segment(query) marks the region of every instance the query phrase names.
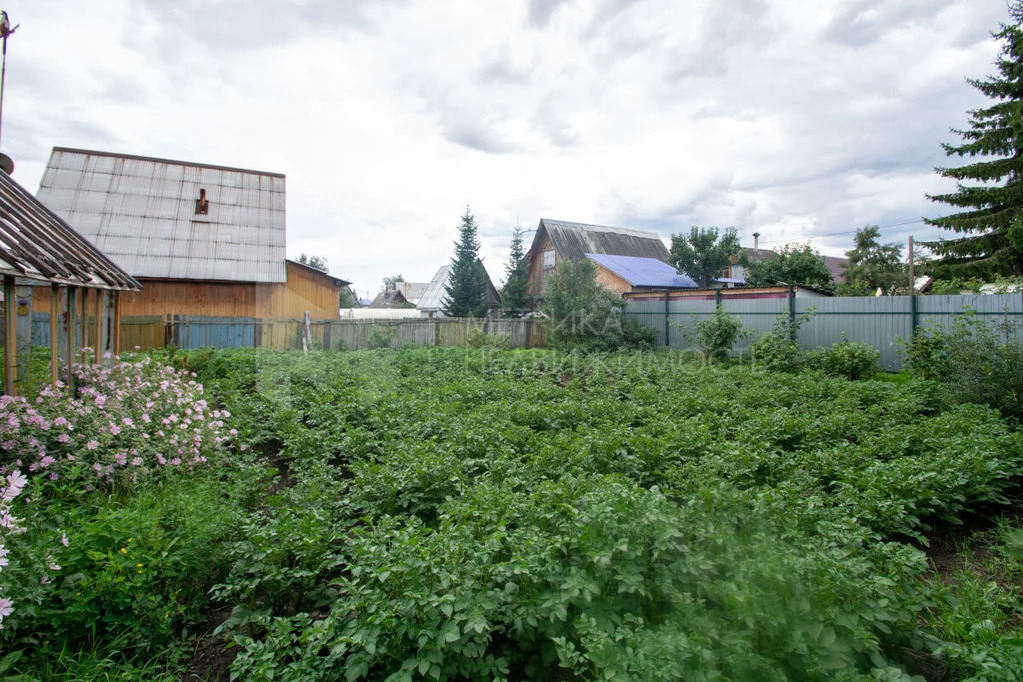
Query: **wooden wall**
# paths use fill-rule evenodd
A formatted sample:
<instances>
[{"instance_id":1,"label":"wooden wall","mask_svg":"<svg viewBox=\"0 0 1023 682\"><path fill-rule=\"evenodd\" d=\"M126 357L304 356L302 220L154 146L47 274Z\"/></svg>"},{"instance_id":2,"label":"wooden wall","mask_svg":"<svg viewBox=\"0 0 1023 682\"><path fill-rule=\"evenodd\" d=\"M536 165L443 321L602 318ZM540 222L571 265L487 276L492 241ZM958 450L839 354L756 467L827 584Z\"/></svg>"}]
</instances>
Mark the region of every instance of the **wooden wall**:
<instances>
[{"instance_id":1,"label":"wooden wall","mask_svg":"<svg viewBox=\"0 0 1023 682\"><path fill-rule=\"evenodd\" d=\"M528 269L528 293L532 296L542 296L546 289L546 280L555 270L558 263L561 259L560 254L555 253L555 268L543 270L543 253L548 250L554 249L554 245L545 229L539 237L535 248L531 253L531 258Z\"/></svg>"},{"instance_id":2,"label":"wooden wall","mask_svg":"<svg viewBox=\"0 0 1023 682\"><path fill-rule=\"evenodd\" d=\"M193 316L271 318L280 317L301 318L306 310L313 319L339 319L338 301L340 285L330 277L306 267L286 262L287 280L286 284L260 284L256 283L141 279L142 292L121 292L121 316L148 316L189 315ZM49 287L36 287L32 305L36 311L47 311L49 304Z\"/></svg>"},{"instance_id":3,"label":"wooden wall","mask_svg":"<svg viewBox=\"0 0 1023 682\"><path fill-rule=\"evenodd\" d=\"M623 294L632 291L633 287L629 282L613 272L598 264L594 263L597 269L597 273L596 280L598 284L609 291L618 294Z\"/></svg>"}]
</instances>

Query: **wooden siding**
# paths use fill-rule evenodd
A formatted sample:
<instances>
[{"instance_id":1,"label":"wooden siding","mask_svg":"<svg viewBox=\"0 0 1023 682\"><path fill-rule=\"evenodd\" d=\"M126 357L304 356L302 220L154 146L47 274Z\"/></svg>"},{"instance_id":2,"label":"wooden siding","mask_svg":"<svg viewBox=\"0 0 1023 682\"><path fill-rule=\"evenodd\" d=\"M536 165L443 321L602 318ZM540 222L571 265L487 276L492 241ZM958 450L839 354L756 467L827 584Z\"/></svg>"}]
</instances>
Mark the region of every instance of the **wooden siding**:
<instances>
[{"instance_id":1,"label":"wooden siding","mask_svg":"<svg viewBox=\"0 0 1023 682\"><path fill-rule=\"evenodd\" d=\"M554 249L553 243L545 229L539 237L529 255L530 259L528 270L528 293L532 296L542 296L545 291L547 278L557 269L557 263L561 261L560 255L555 252L555 268L544 270L543 265L543 252Z\"/></svg>"},{"instance_id":2,"label":"wooden siding","mask_svg":"<svg viewBox=\"0 0 1023 682\"><path fill-rule=\"evenodd\" d=\"M616 294L624 294L633 290L632 285L627 281L615 273L598 264L594 263L597 269L596 281L602 287Z\"/></svg>"},{"instance_id":3,"label":"wooden siding","mask_svg":"<svg viewBox=\"0 0 1023 682\"><path fill-rule=\"evenodd\" d=\"M307 310L313 319L339 319L338 303L340 284L325 274L287 262L287 284L142 279L143 289L138 292L121 292L121 315L126 316L153 316L182 315L220 317L274 318L280 317L301 318ZM36 287L32 305L36 311L47 310L49 305L49 287Z\"/></svg>"}]
</instances>

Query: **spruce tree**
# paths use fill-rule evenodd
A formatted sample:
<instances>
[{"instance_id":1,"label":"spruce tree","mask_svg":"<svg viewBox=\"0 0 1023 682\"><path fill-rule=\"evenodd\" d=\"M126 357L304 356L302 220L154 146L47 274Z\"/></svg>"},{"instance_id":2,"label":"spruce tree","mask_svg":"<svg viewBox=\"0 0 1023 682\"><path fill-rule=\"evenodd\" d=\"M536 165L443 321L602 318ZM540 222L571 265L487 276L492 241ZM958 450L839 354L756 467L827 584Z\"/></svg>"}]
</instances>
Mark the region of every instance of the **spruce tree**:
<instances>
[{"instance_id":1,"label":"spruce tree","mask_svg":"<svg viewBox=\"0 0 1023 682\"><path fill-rule=\"evenodd\" d=\"M478 237L478 226L468 204L459 227L459 240L455 242L456 251L451 266L449 278L445 286L446 295L442 303L442 310L445 315L451 317L482 317L487 313L486 292L486 275L479 257L480 243Z\"/></svg>"},{"instance_id":2,"label":"spruce tree","mask_svg":"<svg viewBox=\"0 0 1023 682\"><path fill-rule=\"evenodd\" d=\"M960 145L942 144L947 156L980 157L984 160L953 168L936 167L938 174L958 181L956 192L927 196L930 200L961 209L943 218L925 219L925 223L956 232L960 237L923 243L938 257L933 266L940 275L989 278L1000 275L1023 275L1023 0L1015 0L1008 9L1013 23L1002 25L994 37L1003 42L1000 56L996 62L998 75L982 80L967 81L995 102L990 106L969 112L969 130L952 130L964 140ZM978 184L965 185L963 181L973 181Z\"/></svg>"},{"instance_id":3,"label":"spruce tree","mask_svg":"<svg viewBox=\"0 0 1023 682\"><path fill-rule=\"evenodd\" d=\"M519 317L528 309L531 299L527 292L528 286L528 263L525 258L524 248L523 231L520 227L516 227L513 233L508 262L506 266L506 281L502 290L502 309L507 317Z\"/></svg>"}]
</instances>

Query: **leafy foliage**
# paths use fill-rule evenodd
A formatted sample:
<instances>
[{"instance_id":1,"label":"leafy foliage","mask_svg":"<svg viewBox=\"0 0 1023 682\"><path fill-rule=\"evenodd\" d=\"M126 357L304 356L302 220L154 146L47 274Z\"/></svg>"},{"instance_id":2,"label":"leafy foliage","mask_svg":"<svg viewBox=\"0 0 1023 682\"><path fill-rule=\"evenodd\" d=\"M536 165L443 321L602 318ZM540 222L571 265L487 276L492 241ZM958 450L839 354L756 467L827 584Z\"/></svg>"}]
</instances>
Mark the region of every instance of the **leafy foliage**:
<instances>
[{"instance_id":1,"label":"leafy foliage","mask_svg":"<svg viewBox=\"0 0 1023 682\"><path fill-rule=\"evenodd\" d=\"M829 346L815 349L806 355L806 363L809 367L829 375L854 380L870 377L877 373L880 369L879 361L880 351L869 344L849 341L843 333L843 341Z\"/></svg>"},{"instance_id":2,"label":"leafy foliage","mask_svg":"<svg viewBox=\"0 0 1023 682\"><path fill-rule=\"evenodd\" d=\"M742 324L738 318L727 313L722 306L718 305L712 318L703 321L694 315L694 330L682 327L682 331L688 342L693 345L704 363L724 362L728 359L735 343L751 332L742 330Z\"/></svg>"},{"instance_id":3,"label":"leafy foliage","mask_svg":"<svg viewBox=\"0 0 1023 682\"><path fill-rule=\"evenodd\" d=\"M834 289L832 275L819 253L808 244L787 244L764 260L750 265L746 284L753 286L772 286L780 283L811 286L830 291Z\"/></svg>"},{"instance_id":4,"label":"leafy foliage","mask_svg":"<svg viewBox=\"0 0 1023 682\"><path fill-rule=\"evenodd\" d=\"M728 228L721 232L717 227L703 228L694 226L688 236L681 234L672 234L669 261L678 271L691 277L702 287L707 288L712 286L714 281L729 264L740 257L741 247L735 228Z\"/></svg>"},{"instance_id":5,"label":"leafy foliage","mask_svg":"<svg viewBox=\"0 0 1023 682\"><path fill-rule=\"evenodd\" d=\"M879 244L880 230L877 226L868 226L856 231L854 239L855 247L846 253L848 260L845 269L843 282L838 286L836 294L847 296L867 296L874 295L878 289L892 294L898 286L908 286L908 267L901 260L901 245L896 242Z\"/></svg>"},{"instance_id":6,"label":"leafy foliage","mask_svg":"<svg viewBox=\"0 0 1023 682\"><path fill-rule=\"evenodd\" d=\"M345 309L352 308L358 308L360 305L357 297L349 286L341 286L339 294L339 308Z\"/></svg>"},{"instance_id":7,"label":"leafy foliage","mask_svg":"<svg viewBox=\"0 0 1023 682\"><path fill-rule=\"evenodd\" d=\"M329 271L326 258L319 256L307 256L304 252L295 260L297 262L328 274Z\"/></svg>"},{"instance_id":8,"label":"leafy foliage","mask_svg":"<svg viewBox=\"0 0 1023 682\"><path fill-rule=\"evenodd\" d=\"M531 304L531 297L527 294L528 284L528 262L525 258L522 228L516 227L513 233L508 262L506 266L506 281L501 292L502 305L501 307L503 314L509 317L521 317Z\"/></svg>"},{"instance_id":9,"label":"leafy foliage","mask_svg":"<svg viewBox=\"0 0 1023 682\"><path fill-rule=\"evenodd\" d=\"M578 263L562 262L548 281L543 310L548 318L546 322L548 344L553 348L566 350L573 349L588 351L651 347L655 335L652 330L624 315L624 304L621 298L603 288L596 280L596 266L588 259Z\"/></svg>"},{"instance_id":10,"label":"leafy foliage","mask_svg":"<svg viewBox=\"0 0 1023 682\"><path fill-rule=\"evenodd\" d=\"M994 37L1002 42L1001 54L996 62L999 74L984 80L968 80L970 84L994 101L990 106L968 112L970 129L955 132L964 140L960 145L942 144L947 156L970 157L994 157L957 167L942 167L935 170L943 177L955 179L958 184L955 192L927 196L932 201L948 205L957 211L948 216L924 220L929 224L955 232L957 237L923 243L939 257L933 266L942 277L965 276L1023 275L1023 201L1020 190L1023 179L1023 140L1019 137L1023 124L1023 30L1023 2L1014 0L1009 6L1011 23L1002 25ZM973 180L977 184L967 185L962 183Z\"/></svg>"},{"instance_id":11,"label":"leafy foliage","mask_svg":"<svg viewBox=\"0 0 1023 682\"><path fill-rule=\"evenodd\" d=\"M479 257L480 243L478 237L478 227L468 204L459 226L459 240L455 242L456 250L452 263L449 278L445 286L446 293L441 305L444 314L450 317L483 317L487 311L487 276Z\"/></svg>"},{"instance_id":12,"label":"leafy foliage","mask_svg":"<svg viewBox=\"0 0 1023 682\"><path fill-rule=\"evenodd\" d=\"M950 328L931 326L918 328L914 337L903 345L911 371L923 378L935 380L945 385L949 395L960 401L986 404L999 409L1006 416L1018 421L1023 418L1023 345L1014 339L1015 325L1007 319L990 324L969 312L955 318Z\"/></svg>"},{"instance_id":13,"label":"leafy foliage","mask_svg":"<svg viewBox=\"0 0 1023 682\"><path fill-rule=\"evenodd\" d=\"M397 285L406 281L402 274L384 277L382 281L382 291L388 291L397 288Z\"/></svg>"},{"instance_id":14,"label":"leafy foliage","mask_svg":"<svg viewBox=\"0 0 1023 682\"><path fill-rule=\"evenodd\" d=\"M776 372L794 373L803 369L805 365L803 353L796 339L798 332L802 325L810 319L811 314L807 313L793 319L786 315L782 315L778 317L772 330L762 335L755 340L751 347L754 363L769 371Z\"/></svg>"}]
</instances>

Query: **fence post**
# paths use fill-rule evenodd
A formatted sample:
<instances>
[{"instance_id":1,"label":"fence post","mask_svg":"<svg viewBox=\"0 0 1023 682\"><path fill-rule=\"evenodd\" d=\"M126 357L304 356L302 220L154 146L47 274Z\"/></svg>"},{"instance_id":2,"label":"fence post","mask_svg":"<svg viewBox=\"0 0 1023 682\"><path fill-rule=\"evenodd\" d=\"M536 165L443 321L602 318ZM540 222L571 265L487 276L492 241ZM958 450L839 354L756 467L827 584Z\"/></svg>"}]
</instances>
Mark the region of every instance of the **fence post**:
<instances>
[{"instance_id":1,"label":"fence post","mask_svg":"<svg viewBox=\"0 0 1023 682\"><path fill-rule=\"evenodd\" d=\"M665 315L665 321L664 325L665 335L665 347L670 349L670 341L669 308L669 293L667 288L664 293L664 301L665 305L664 309Z\"/></svg>"},{"instance_id":2,"label":"fence post","mask_svg":"<svg viewBox=\"0 0 1023 682\"><path fill-rule=\"evenodd\" d=\"M910 298L911 300L911 340L915 340L918 321L917 298L914 290L911 294Z\"/></svg>"},{"instance_id":3,"label":"fence post","mask_svg":"<svg viewBox=\"0 0 1023 682\"><path fill-rule=\"evenodd\" d=\"M795 298L795 289L793 284L788 284L788 291L789 316L790 326L790 338L792 341L796 341L796 332L795 323L796 319Z\"/></svg>"}]
</instances>

